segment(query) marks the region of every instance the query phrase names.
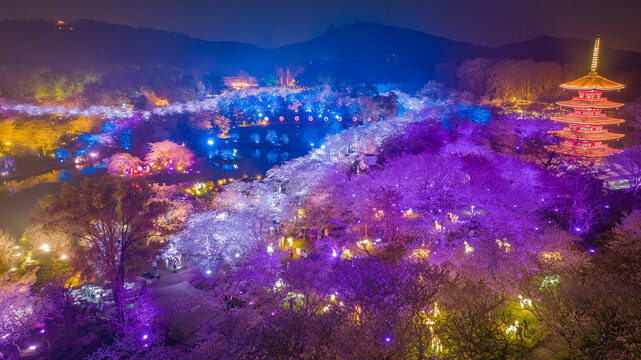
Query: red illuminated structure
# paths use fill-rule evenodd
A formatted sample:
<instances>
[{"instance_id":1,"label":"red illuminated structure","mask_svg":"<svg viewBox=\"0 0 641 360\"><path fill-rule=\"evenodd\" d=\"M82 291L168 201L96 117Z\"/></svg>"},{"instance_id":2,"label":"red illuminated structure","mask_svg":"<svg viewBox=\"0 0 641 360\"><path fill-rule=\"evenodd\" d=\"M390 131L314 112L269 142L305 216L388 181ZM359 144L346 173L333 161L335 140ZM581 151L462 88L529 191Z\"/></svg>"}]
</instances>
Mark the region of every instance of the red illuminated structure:
<instances>
[{"instance_id":1,"label":"red illuminated structure","mask_svg":"<svg viewBox=\"0 0 641 360\"><path fill-rule=\"evenodd\" d=\"M597 36L595 43L590 73L580 78L560 85L562 89L578 91L578 96L574 96L571 100L556 102L560 106L574 111L561 116L551 118L556 122L562 122L568 124L561 130L548 132L563 139L560 144L546 147L550 150L567 156L569 162L585 165L599 165L604 157L621 152L618 150L609 148L605 141L621 138L625 135L607 132L606 125L623 123L624 120L607 116L603 111L610 109L617 109L624 104L610 101L601 95L606 91L618 91L626 86L607 79L596 73L600 40Z\"/></svg>"}]
</instances>

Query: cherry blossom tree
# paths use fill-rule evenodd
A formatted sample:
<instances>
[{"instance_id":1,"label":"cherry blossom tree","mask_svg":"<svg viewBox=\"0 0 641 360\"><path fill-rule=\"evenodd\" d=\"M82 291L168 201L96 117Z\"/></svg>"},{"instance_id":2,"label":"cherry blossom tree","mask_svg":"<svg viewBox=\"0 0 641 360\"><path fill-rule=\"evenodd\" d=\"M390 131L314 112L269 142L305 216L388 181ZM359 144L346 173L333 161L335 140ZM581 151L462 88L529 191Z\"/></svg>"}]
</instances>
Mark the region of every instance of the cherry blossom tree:
<instances>
[{"instance_id":1,"label":"cherry blossom tree","mask_svg":"<svg viewBox=\"0 0 641 360\"><path fill-rule=\"evenodd\" d=\"M172 167L179 170L187 168L193 164L195 156L193 152L184 146L178 144L168 140L149 144L150 148L149 152L145 156L145 162L151 165L160 165L168 168Z\"/></svg>"},{"instance_id":2,"label":"cherry blossom tree","mask_svg":"<svg viewBox=\"0 0 641 360\"><path fill-rule=\"evenodd\" d=\"M14 347L20 352L19 342L26 335L35 329L36 324L41 321L48 311L47 304L43 299L33 296L30 289L36 279L34 273L30 272L17 279L13 279L10 274L5 274L0 276L0 334L0 349L4 349L12 353Z\"/></svg>"},{"instance_id":3,"label":"cherry blossom tree","mask_svg":"<svg viewBox=\"0 0 641 360\"><path fill-rule=\"evenodd\" d=\"M244 212L242 217L237 213L231 214L224 211L210 211L192 215L182 231L170 237L166 254L175 258L179 256L189 262L211 272L222 263L231 264L236 264L246 252L261 243L254 236L252 229L246 225L252 215Z\"/></svg>"},{"instance_id":4,"label":"cherry blossom tree","mask_svg":"<svg viewBox=\"0 0 641 360\"><path fill-rule=\"evenodd\" d=\"M142 165L142 160L137 157L132 155L128 153L116 153L110 157L109 162L107 166L107 170L110 174L117 175L124 175L128 171L135 169Z\"/></svg>"}]
</instances>

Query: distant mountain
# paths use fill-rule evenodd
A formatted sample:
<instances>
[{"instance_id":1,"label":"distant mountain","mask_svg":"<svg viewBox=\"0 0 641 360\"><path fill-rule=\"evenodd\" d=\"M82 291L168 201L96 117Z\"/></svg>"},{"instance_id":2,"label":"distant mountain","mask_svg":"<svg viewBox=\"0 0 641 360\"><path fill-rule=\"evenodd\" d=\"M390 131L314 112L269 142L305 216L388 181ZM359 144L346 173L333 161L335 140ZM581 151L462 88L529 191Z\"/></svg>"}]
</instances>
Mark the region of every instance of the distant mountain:
<instances>
[{"instance_id":1,"label":"distant mountain","mask_svg":"<svg viewBox=\"0 0 641 360\"><path fill-rule=\"evenodd\" d=\"M201 67L232 72L247 66L247 61L258 56L264 56L266 50L251 45L234 42L212 42L191 38L181 34L144 28L135 28L127 26L103 23L90 20L82 20L61 26L49 21L11 21L0 22L0 64L15 65L45 66L62 69L87 68L97 68L116 65L132 65L145 66L153 64L162 63L188 68Z\"/></svg>"},{"instance_id":2,"label":"distant mountain","mask_svg":"<svg viewBox=\"0 0 641 360\"><path fill-rule=\"evenodd\" d=\"M241 69L257 77L275 73L276 67L305 68L304 77L310 79L321 76L345 77L360 81L379 82L423 82L434 77L437 66L454 69L465 59L481 57L551 61L562 63L572 62L589 66L592 42L575 39L561 39L543 36L526 41L494 48L478 46L465 42L455 41L417 31L370 23L361 23L329 28L324 34L305 42L297 43L270 50L247 44L232 42L214 42L191 38L177 33L84 20L62 25L48 21L9 21L0 22L0 66L16 65L74 70L100 69L117 65L147 66L162 63L186 69L197 69L203 72L221 75L236 75ZM605 42L600 59L602 69L617 69L617 74L625 70L638 71L641 67L641 53L610 49Z\"/></svg>"},{"instance_id":3,"label":"distant mountain","mask_svg":"<svg viewBox=\"0 0 641 360\"><path fill-rule=\"evenodd\" d=\"M278 59L291 63L324 68L328 71L363 79L374 79L378 82L390 81L394 82L413 81L432 77L436 64L449 61L458 62L470 56L481 53L488 49L468 43L455 41L417 31L370 23L356 23L349 25L329 28L324 34L309 41L284 46L275 50Z\"/></svg>"}]
</instances>

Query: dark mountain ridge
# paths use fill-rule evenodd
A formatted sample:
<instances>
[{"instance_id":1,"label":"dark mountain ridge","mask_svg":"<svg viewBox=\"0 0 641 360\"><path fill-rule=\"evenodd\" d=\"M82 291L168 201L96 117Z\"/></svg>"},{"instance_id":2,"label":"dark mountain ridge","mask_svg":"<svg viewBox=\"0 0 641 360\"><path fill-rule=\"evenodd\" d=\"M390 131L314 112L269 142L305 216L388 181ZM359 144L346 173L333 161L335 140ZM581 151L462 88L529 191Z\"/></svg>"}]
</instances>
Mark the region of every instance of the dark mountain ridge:
<instances>
[{"instance_id":1,"label":"dark mountain ridge","mask_svg":"<svg viewBox=\"0 0 641 360\"><path fill-rule=\"evenodd\" d=\"M371 82L424 82L434 77L437 64L448 64L454 69L462 60L480 57L514 59L584 64L587 71L591 58L592 42L576 39L562 39L544 36L517 43L491 48L434 36L418 31L371 23L358 23L330 28L323 34L313 39L270 50L239 42L206 41L171 32L103 23L91 20L82 20L62 25L49 21L27 21L7 20L0 23L0 66L46 67L63 71L98 70L120 65L125 66L146 67L157 64L168 64L183 69L193 69L201 72L222 75L234 75L243 70L258 77L274 74L275 66L303 67L308 78L324 75ZM600 59L600 68L606 73L611 70L619 73L641 69L641 53L608 48L605 40Z\"/></svg>"}]
</instances>

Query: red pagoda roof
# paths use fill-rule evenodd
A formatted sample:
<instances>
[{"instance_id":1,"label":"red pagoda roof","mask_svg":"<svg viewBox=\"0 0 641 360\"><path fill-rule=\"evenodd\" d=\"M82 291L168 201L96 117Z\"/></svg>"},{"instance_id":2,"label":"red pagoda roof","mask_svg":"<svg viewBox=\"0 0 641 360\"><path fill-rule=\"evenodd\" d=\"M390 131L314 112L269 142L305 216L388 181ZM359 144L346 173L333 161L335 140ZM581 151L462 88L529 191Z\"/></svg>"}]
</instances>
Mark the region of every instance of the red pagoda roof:
<instances>
[{"instance_id":1,"label":"red pagoda roof","mask_svg":"<svg viewBox=\"0 0 641 360\"><path fill-rule=\"evenodd\" d=\"M581 157L596 158L612 155L622 151L617 149L612 149L608 147L589 148L585 148L577 146L571 146L563 145L555 146L557 145L549 146L549 145L545 147L551 151L555 151L563 154Z\"/></svg>"},{"instance_id":2,"label":"red pagoda roof","mask_svg":"<svg viewBox=\"0 0 641 360\"><path fill-rule=\"evenodd\" d=\"M606 99L581 99L575 96L572 100L560 101L556 103L561 106L580 108L615 108L625 105L621 103L612 102Z\"/></svg>"},{"instance_id":3,"label":"red pagoda roof","mask_svg":"<svg viewBox=\"0 0 641 360\"><path fill-rule=\"evenodd\" d=\"M591 72L591 73L578 79L565 83L560 85L561 88L569 90L590 90L611 91L623 89L625 85L609 80L601 76Z\"/></svg>"},{"instance_id":4,"label":"red pagoda roof","mask_svg":"<svg viewBox=\"0 0 641 360\"><path fill-rule=\"evenodd\" d=\"M551 119L554 121L558 121L568 123L582 124L589 125L605 125L625 123L625 120L616 118L612 118L604 115L579 115L572 113L571 113L558 117L552 117Z\"/></svg>"},{"instance_id":5,"label":"red pagoda roof","mask_svg":"<svg viewBox=\"0 0 641 360\"><path fill-rule=\"evenodd\" d=\"M550 134L555 135L560 137L586 141L600 141L611 140L621 138L626 136L622 134L612 133L606 131L596 132L581 132L563 129L558 131L549 131Z\"/></svg>"}]
</instances>

